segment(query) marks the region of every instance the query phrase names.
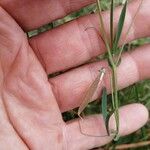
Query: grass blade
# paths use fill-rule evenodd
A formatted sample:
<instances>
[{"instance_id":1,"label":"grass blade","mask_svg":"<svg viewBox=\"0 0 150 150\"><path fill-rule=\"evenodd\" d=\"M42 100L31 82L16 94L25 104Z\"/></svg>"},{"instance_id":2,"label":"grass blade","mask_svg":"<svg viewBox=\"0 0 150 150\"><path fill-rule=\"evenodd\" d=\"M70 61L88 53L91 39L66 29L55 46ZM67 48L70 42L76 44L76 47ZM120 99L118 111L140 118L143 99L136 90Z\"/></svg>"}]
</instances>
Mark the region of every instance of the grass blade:
<instances>
[{"instance_id":1,"label":"grass blade","mask_svg":"<svg viewBox=\"0 0 150 150\"><path fill-rule=\"evenodd\" d=\"M110 112L108 111L107 98L107 91L105 87L104 87L102 91L102 113L105 124L106 129L108 136L112 133L109 132L109 123L110 117L114 114L115 110L113 110Z\"/></svg>"},{"instance_id":2,"label":"grass blade","mask_svg":"<svg viewBox=\"0 0 150 150\"><path fill-rule=\"evenodd\" d=\"M103 87L102 92L102 113L104 121L106 122L107 116L108 116L107 105L107 91L105 87Z\"/></svg>"},{"instance_id":3,"label":"grass blade","mask_svg":"<svg viewBox=\"0 0 150 150\"><path fill-rule=\"evenodd\" d=\"M113 113L110 114L107 110L108 106L107 105L107 91L105 87L102 89L102 113L105 125L108 136L109 134L109 121L110 117L112 114Z\"/></svg>"},{"instance_id":4,"label":"grass blade","mask_svg":"<svg viewBox=\"0 0 150 150\"><path fill-rule=\"evenodd\" d=\"M130 24L126 34L125 39L122 46L121 45L121 49L119 53L118 58L116 62L117 66L118 65L121 58L121 55L125 46L128 35L135 20L137 15L141 8L142 4L144 0L141 0L140 4L139 5L133 18L131 23Z\"/></svg>"},{"instance_id":5,"label":"grass blade","mask_svg":"<svg viewBox=\"0 0 150 150\"><path fill-rule=\"evenodd\" d=\"M113 52L114 51L118 48L119 39L120 39L123 28L124 23L126 14L127 4L127 0L126 1L121 12L120 18L119 19L117 31L115 37L114 42L113 46L114 44L113 48Z\"/></svg>"},{"instance_id":6,"label":"grass blade","mask_svg":"<svg viewBox=\"0 0 150 150\"><path fill-rule=\"evenodd\" d=\"M107 133L109 137L111 134L112 134L110 130L109 132L109 123L110 117L114 114L115 110L112 110L112 111L108 113L105 124Z\"/></svg>"},{"instance_id":7,"label":"grass blade","mask_svg":"<svg viewBox=\"0 0 150 150\"><path fill-rule=\"evenodd\" d=\"M99 83L102 82L105 72L105 70L103 67L100 71L99 75L98 75L90 86L87 92L86 93L86 94L78 110L78 115L81 119L80 113L81 115L82 112L86 107L91 100L97 88Z\"/></svg>"}]
</instances>

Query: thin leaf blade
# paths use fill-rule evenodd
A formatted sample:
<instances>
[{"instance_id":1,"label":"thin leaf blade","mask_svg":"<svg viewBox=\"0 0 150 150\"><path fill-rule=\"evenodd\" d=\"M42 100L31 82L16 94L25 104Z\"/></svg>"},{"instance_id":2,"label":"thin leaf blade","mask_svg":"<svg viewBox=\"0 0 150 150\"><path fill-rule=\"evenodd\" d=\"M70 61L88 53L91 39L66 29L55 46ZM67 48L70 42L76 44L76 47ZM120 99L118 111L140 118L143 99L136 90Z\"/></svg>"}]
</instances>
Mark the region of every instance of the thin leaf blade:
<instances>
[{"instance_id":1,"label":"thin leaf blade","mask_svg":"<svg viewBox=\"0 0 150 150\"><path fill-rule=\"evenodd\" d=\"M126 14L127 6L127 0L126 0L122 10L121 13L118 24L117 31L115 37L114 42L113 46L114 44L113 48L113 52L114 51L118 48L119 40L121 36L124 24Z\"/></svg>"},{"instance_id":2,"label":"thin leaf blade","mask_svg":"<svg viewBox=\"0 0 150 150\"><path fill-rule=\"evenodd\" d=\"M125 39L119 52L118 58L116 62L117 65L119 65L119 61L121 60L121 55L125 46L126 42L127 42L127 38L133 24L137 16L137 15L141 8L144 0L141 0L140 4L139 5L133 18L126 33Z\"/></svg>"},{"instance_id":3,"label":"thin leaf blade","mask_svg":"<svg viewBox=\"0 0 150 150\"><path fill-rule=\"evenodd\" d=\"M106 130L108 135L110 136L111 134L109 130L109 121L111 117L114 113L116 111L112 110L114 111L109 112L106 119L105 124Z\"/></svg>"}]
</instances>

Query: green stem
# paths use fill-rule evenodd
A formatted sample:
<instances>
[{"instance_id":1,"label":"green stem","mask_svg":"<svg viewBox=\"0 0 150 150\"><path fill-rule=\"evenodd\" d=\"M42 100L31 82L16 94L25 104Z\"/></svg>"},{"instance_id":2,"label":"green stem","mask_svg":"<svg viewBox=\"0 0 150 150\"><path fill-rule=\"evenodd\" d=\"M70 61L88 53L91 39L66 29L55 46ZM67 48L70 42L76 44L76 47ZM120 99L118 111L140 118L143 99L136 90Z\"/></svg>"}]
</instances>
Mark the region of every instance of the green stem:
<instances>
[{"instance_id":1,"label":"green stem","mask_svg":"<svg viewBox=\"0 0 150 150\"><path fill-rule=\"evenodd\" d=\"M113 109L115 117L116 125L116 130L115 139L117 139L119 130L119 113L118 108L119 110L118 106L119 108L118 100L118 96L117 79L117 67L113 58L112 51L111 51L113 43L112 41L112 45L108 45L110 44L108 41L108 40L104 26L103 20L101 12L100 0L97 0L97 4L99 13L100 25L100 29L102 36L103 39L108 53L108 61L110 64L110 65L112 72L112 99ZM111 12L112 21L111 19L112 24L110 25L111 27L111 31L112 37L110 38L112 38L111 40L113 41L113 13L113 4L112 6L112 14ZM112 0L112 5L113 3L113 1L114 0Z\"/></svg>"},{"instance_id":2,"label":"green stem","mask_svg":"<svg viewBox=\"0 0 150 150\"><path fill-rule=\"evenodd\" d=\"M114 0L111 0L111 7L110 20L110 31L111 43L111 47L113 47L114 33L114 24L113 26L114 18Z\"/></svg>"},{"instance_id":3,"label":"green stem","mask_svg":"<svg viewBox=\"0 0 150 150\"><path fill-rule=\"evenodd\" d=\"M112 95L111 93L112 103L112 108L114 109L115 106L114 101L114 93L113 84L112 75L111 77L111 89Z\"/></svg>"},{"instance_id":4,"label":"green stem","mask_svg":"<svg viewBox=\"0 0 150 150\"><path fill-rule=\"evenodd\" d=\"M110 63L112 66L113 68L115 64L114 62L113 59L111 52L111 51L107 38L106 32L104 26L103 20L102 16L101 11L100 1L98 0L97 0L97 4L99 12L98 15L99 13L100 25L100 30L105 44L108 54L109 58L108 58Z\"/></svg>"},{"instance_id":5,"label":"green stem","mask_svg":"<svg viewBox=\"0 0 150 150\"><path fill-rule=\"evenodd\" d=\"M118 92L117 77L117 68L118 67L114 66L112 68L112 83L114 95L114 103L113 101L114 105L114 109L113 107L114 111L116 126L116 133L115 138L117 139L119 132L119 109L118 96Z\"/></svg>"}]
</instances>

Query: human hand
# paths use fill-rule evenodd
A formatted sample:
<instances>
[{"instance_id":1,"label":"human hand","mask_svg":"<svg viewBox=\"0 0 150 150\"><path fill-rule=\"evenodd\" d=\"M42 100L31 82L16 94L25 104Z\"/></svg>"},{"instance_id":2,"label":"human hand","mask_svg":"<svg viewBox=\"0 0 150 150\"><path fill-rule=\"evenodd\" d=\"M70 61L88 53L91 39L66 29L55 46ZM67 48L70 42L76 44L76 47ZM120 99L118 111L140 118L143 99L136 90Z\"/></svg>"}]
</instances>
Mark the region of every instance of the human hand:
<instances>
[{"instance_id":1,"label":"human hand","mask_svg":"<svg viewBox=\"0 0 150 150\"><path fill-rule=\"evenodd\" d=\"M66 123L62 120L61 112L70 110L80 105L85 90L93 80L101 66L107 67L107 63L103 61L77 67L97 55L102 54L105 50L104 45L94 30L85 31L86 28L93 26L98 29L99 22L96 15L89 15L54 29L30 39L25 36L23 30L28 31L60 17L64 16L70 12L80 8L94 1L95 0L78 0L78 2L71 0L67 2L64 0L51 1L47 0L41 1L21 0L1 0L0 5L4 8L0 8L0 72L0 89L1 93L0 104L0 128L1 132L0 137L0 149L5 150L9 150L13 149L18 150L30 149L37 150L51 150L49 149L58 150L64 149L79 150L88 149L103 145L111 141L111 137L90 137L83 135L80 131L78 120L74 120ZM145 79L150 77L149 62L150 46L147 45L134 50L133 52L124 54L121 64L118 69L118 79L120 88L126 87L140 80ZM148 118L148 111L142 104L132 104L120 108L120 135L126 135L135 131L144 125ZM150 18L150 4L149 0L145 0L129 35L128 41L141 37L150 36L150 21L145 18ZM87 125L87 130L95 130L100 133L106 133L102 117L98 116L91 116L86 119L88 125L94 127L89 129ZM133 16L140 1L136 0L128 6L127 20L125 24L125 31L131 20L131 16ZM61 75L55 77L48 80L47 75L59 71L76 67L76 68ZM109 25L107 11L104 15L104 21ZM109 79L106 75L105 83L109 91ZM100 89L95 96L95 98L100 94ZM116 13L116 19L119 11L117 8ZM15 18L19 25L12 19ZM143 20L146 21L143 25ZM10 14L9 16L6 11Z\"/></svg>"}]
</instances>

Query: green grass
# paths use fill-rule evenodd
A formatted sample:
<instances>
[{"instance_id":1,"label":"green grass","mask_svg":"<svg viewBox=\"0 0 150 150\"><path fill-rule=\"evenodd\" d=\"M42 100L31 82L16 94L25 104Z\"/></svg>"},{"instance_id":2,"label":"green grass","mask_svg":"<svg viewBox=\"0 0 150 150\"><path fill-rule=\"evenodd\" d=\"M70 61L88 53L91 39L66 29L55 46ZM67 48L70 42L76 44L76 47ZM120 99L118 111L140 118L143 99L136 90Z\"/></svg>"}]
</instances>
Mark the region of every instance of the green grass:
<instances>
[{"instance_id":1,"label":"green grass","mask_svg":"<svg viewBox=\"0 0 150 150\"><path fill-rule=\"evenodd\" d=\"M120 104L121 106L126 105L132 103L141 103L145 105L148 109L150 113L150 80L145 80L130 86L120 91L119 92L119 99L121 99ZM36 30L32 31L28 33L29 37L31 37L40 33L51 29L70 21L85 15L89 14L94 13L96 9L96 5L94 4L93 4L69 15L61 19L55 21ZM126 143L130 144L131 143L136 143L142 141L150 140L150 122L148 122L143 128L132 134L125 137L121 137L117 142L112 142L104 147L104 149L108 149L111 147L115 148L118 145ZM146 38L144 38L133 41L125 45L124 51L132 50L137 47L147 43L150 43L150 37ZM102 111L99 109L100 101L96 101L89 104L85 111L86 114L92 114L99 113ZM78 116L72 111L68 112L63 113L63 117L65 121L76 118ZM110 6L110 0L102 0L102 10L107 10ZM150 150L150 146L146 146L144 147L140 147L139 150ZM123 0L115 0L116 4L117 5L121 4ZM101 56L99 56L96 58L101 59L105 57L105 55ZM109 102L109 98L112 96L108 96L108 100ZM135 149L138 150L138 148Z\"/></svg>"}]
</instances>

